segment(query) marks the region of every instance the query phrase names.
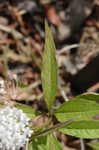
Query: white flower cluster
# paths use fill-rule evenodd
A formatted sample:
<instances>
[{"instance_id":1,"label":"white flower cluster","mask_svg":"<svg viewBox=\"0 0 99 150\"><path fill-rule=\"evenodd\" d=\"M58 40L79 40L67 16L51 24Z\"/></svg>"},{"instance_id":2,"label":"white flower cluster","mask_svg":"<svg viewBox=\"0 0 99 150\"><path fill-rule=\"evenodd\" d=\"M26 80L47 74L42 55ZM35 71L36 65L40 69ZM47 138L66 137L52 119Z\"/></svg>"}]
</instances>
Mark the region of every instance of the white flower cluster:
<instances>
[{"instance_id":1,"label":"white flower cluster","mask_svg":"<svg viewBox=\"0 0 99 150\"><path fill-rule=\"evenodd\" d=\"M22 112L23 111L18 109L14 107L12 107L12 108L8 106L4 107L6 108L1 108L0 111L0 149L9 150L18 150L23 147L24 147L27 142L28 142L29 138L31 135L33 131L28 127L29 125L29 118Z\"/></svg>"}]
</instances>

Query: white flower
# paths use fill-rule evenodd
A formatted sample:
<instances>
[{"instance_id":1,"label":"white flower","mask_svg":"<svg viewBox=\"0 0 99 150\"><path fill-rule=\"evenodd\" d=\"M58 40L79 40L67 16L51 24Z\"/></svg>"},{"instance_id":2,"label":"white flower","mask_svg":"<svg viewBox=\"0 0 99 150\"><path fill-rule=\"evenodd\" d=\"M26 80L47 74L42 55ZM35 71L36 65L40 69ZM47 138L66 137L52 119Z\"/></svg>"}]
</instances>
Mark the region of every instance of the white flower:
<instances>
[{"instance_id":1,"label":"white flower","mask_svg":"<svg viewBox=\"0 0 99 150\"><path fill-rule=\"evenodd\" d=\"M6 106L8 107L2 108L0 110L0 149L11 150L18 150L22 147L24 147L27 142L33 131L28 127L29 125L29 118L21 111L23 110L20 110L14 107L10 108L12 107Z\"/></svg>"}]
</instances>

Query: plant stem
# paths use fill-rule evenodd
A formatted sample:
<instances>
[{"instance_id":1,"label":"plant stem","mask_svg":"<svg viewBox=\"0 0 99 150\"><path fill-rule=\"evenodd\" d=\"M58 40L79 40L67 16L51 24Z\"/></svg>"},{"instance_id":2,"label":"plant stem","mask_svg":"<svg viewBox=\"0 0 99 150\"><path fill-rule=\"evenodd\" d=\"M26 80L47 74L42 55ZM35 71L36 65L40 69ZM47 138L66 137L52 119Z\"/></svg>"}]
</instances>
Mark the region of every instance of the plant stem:
<instances>
[{"instance_id":1,"label":"plant stem","mask_svg":"<svg viewBox=\"0 0 99 150\"><path fill-rule=\"evenodd\" d=\"M45 130L38 133L36 133L32 136L35 137L44 136L48 134L61 128L65 126L70 124L71 123L75 121L76 120L70 120L66 121L67 122L57 124L50 128Z\"/></svg>"}]
</instances>

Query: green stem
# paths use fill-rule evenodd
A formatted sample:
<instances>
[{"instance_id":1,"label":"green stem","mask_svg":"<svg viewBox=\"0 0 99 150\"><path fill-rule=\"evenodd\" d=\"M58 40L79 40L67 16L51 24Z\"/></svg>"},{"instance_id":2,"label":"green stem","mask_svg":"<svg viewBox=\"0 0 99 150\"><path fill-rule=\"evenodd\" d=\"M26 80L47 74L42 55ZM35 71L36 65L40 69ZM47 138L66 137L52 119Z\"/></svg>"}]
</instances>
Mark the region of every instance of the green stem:
<instances>
[{"instance_id":1,"label":"green stem","mask_svg":"<svg viewBox=\"0 0 99 150\"><path fill-rule=\"evenodd\" d=\"M65 126L70 124L71 123L75 121L76 120L69 120L63 123L59 123L50 128L45 130L38 133L36 133L33 135L33 139L35 137L44 136L48 134L61 128Z\"/></svg>"}]
</instances>

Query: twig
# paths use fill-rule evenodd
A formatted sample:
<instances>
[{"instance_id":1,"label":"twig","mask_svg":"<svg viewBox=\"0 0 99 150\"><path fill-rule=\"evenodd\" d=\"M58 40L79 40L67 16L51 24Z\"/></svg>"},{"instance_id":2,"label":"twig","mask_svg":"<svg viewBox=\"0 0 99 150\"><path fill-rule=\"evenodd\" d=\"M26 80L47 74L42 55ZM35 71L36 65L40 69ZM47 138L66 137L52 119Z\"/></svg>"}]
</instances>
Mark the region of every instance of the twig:
<instances>
[{"instance_id":1,"label":"twig","mask_svg":"<svg viewBox=\"0 0 99 150\"><path fill-rule=\"evenodd\" d=\"M79 44L72 44L74 45L70 45L66 46L60 50L57 51L57 54L60 55L60 54L68 52L70 49L74 48L78 48L79 46Z\"/></svg>"},{"instance_id":2,"label":"twig","mask_svg":"<svg viewBox=\"0 0 99 150\"><path fill-rule=\"evenodd\" d=\"M85 146L84 141L83 139L80 139L81 150L85 150Z\"/></svg>"},{"instance_id":3,"label":"twig","mask_svg":"<svg viewBox=\"0 0 99 150\"><path fill-rule=\"evenodd\" d=\"M59 87L60 92L65 101L68 102L69 100L65 92L61 86L62 85L58 85Z\"/></svg>"},{"instance_id":4,"label":"twig","mask_svg":"<svg viewBox=\"0 0 99 150\"><path fill-rule=\"evenodd\" d=\"M67 103L69 100L67 96L66 95L64 90L60 90L62 96Z\"/></svg>"}]
</instances>

